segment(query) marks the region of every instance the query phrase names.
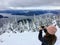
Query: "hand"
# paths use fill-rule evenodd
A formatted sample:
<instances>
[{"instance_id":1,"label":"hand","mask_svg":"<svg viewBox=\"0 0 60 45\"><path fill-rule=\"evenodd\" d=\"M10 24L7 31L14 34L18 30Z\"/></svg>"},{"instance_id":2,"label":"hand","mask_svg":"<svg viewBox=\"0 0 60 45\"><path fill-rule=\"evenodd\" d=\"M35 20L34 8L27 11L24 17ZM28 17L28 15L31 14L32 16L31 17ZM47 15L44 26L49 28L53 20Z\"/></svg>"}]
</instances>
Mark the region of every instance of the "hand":
<instances>
[{"instance_id":1,"label":"hand","mask_svg":"<svg viewBox=\"0 0 60 45\"><path fill-rule=\"evenodd\" d=\"M41 30L43 29L39 26L38 29Z\"/></svg>"}]
</instances>

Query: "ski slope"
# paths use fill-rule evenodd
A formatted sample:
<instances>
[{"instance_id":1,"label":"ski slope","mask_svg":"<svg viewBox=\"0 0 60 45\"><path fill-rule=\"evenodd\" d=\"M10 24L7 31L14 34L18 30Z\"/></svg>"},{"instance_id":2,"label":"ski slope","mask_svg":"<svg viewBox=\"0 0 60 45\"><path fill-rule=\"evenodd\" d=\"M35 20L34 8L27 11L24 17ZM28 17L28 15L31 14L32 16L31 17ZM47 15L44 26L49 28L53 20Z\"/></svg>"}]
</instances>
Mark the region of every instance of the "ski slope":
<instances>
[{"instance_id":1,"label":"ski slope","mask_svg":"<svg viewBox=\"0 0 60 45\"><path fill-rule=\"evenodd\" d=\"M26 31L22 33L16 32L18 33L11 33L13 32L7 33L7 32L1 35L0 36L0 45L41 45L41 43L38 39L38 32L28 32ZM60 36L59 32L60 34L60 30L59 27L56 33L57 39L57 40L55 44L56 45L60 45Z\"/></svg>"}]
</instances>

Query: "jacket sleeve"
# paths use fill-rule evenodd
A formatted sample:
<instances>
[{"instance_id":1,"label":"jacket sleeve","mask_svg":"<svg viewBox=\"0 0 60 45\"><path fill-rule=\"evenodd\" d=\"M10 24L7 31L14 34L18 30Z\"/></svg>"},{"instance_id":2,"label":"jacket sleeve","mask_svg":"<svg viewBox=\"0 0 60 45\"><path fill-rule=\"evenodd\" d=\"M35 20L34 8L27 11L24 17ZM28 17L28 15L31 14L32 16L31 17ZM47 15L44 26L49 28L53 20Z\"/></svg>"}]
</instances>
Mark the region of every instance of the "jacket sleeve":
<instances>
[{"instance_id":1,"label":"jacket sleeve","mask_svg":"<svg viewBox=\"0 0 60 45\"><path fill-rule=\"evenodd\" d=\"M47 29L44 29L44 32L47 33Z\"/></svg>"},{"instance_id":2,"label":"jacket sleeve","mask_svg":"<svg viewBox=\"0 0 60 45\"><path fill-rule=\"evenodd\" d=\"M39 33L38 38L42 43L47 44L47 40L42 36L42 30L40 30Z\"/></svg>"},{"instance_id":3,"label":"jacket sleeve","mask_svg":"<svg viewBox=\"0 0 60 45\"><path fill-rule=\"evenodd\" d=\"M38 36L38 38L41 42L42 40L42 30L40 30Z\"/></svg>"}]
</instances>

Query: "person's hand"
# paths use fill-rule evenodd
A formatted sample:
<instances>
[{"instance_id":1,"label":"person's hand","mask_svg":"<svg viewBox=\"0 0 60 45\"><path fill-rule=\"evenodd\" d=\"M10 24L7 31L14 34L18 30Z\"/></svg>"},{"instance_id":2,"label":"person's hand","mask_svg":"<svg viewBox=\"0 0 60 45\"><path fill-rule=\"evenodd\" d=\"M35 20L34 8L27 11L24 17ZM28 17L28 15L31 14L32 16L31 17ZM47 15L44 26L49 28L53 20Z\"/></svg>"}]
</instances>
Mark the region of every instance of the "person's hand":
<instances>
[{"instance_id":1,"label":"person's hand","mask_svg":"<svg viewBox=\"0 0 60 45\"><path fill-rule=\"evenodd\" d=\"M39 26L38 29L41 30L42 30L41 26Z\"/></svg>"}]
</instances>

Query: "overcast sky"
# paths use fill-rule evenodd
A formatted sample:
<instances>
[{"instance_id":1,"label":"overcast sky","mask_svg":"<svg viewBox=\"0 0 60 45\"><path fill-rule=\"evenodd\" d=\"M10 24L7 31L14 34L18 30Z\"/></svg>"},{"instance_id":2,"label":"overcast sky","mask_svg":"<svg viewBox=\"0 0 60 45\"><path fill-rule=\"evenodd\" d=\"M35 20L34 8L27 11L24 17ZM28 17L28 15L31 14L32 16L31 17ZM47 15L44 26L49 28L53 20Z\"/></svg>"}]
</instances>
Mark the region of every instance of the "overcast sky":
<instances>
[{"instance_id":1,"label":"overcast sky","mask_svg":"<svg viewBox=\"0 0 60 45\"><path fill-rule=\"evenodd\" d=\"M0 0L0 10L1 8L14 7L36 7L39 6L37 7L42 6L60 6L60 0Z\"/></svg>"}]
</instances>

